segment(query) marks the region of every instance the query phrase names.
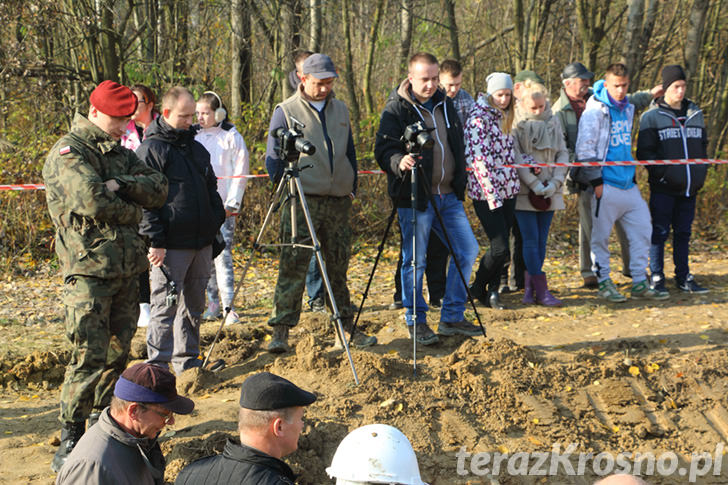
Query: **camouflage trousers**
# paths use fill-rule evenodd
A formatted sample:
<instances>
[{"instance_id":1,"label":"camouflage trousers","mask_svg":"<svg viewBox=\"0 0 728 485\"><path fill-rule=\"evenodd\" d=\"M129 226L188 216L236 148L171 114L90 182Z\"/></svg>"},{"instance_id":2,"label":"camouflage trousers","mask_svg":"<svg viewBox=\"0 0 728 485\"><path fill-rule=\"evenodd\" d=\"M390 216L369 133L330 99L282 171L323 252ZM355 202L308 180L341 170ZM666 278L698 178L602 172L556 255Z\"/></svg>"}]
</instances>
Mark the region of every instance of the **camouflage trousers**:
<instances>
[{"instance_id":1,"label":"camouflage trousers","mask_svg":"<svg viewBox=\"0 0 728 485\"><path fill-rule=\"evenodd\" d=\"M351 321L353 317L347 283L347 274L351 249L350 209L352 202L349 197L332 197L307 195L306 199L315 231L321 247L321 251L337 307L344 322ZM306 274L313 250L306 248L283 247L281 251L278 277L274 297L274 311L267 324L295 326L299 322ZM292 224L289 203L281 205L280 240L284 243L290 243ZM303 212L299 204L297 208L296 221L299 243L312 244ZM331 311L331 303L324 289L327 305Z\"/></svg>"},{"instance_id":2,"label":"camouflage trousers","mask_svg":"<svg viewBox=\"0 0 728 485\"><path fill-rule=\"evenodd\" d=\"M66 335L73 347L71 359L67 367L61 392L60 423L82 423L94 409L99 411L109 405L116 381L126 367L132 338L136 329L139 312L139 287L138 276L114 279L104 279L80 276L66 278L63 293L65 312Z\"/></svg>"}]
</instances>

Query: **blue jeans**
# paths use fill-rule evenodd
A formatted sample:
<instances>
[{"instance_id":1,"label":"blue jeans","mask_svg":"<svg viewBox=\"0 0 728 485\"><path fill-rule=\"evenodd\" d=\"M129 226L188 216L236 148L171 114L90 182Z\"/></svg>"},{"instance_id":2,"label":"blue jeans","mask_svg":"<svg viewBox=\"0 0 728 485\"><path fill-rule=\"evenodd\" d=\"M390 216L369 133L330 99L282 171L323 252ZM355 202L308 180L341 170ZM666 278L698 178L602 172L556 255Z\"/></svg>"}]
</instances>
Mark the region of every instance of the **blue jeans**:
<instances>
[{"instance_id":1,"label":"blue jeans","mask_svg":"<svg viewBox=\"0 0 728 485\"><path fill-rule=\"evenodd\" d=\"M515 215L523 240L523 257L525 262L526 270L530 275L538 275L543 274L542 267L545 259L547 239L554 212L555 211L534 211L516 210Z\"/></svg>"},{"instance_id":2,"label":"blue jeans","mask_svg":"<svg viewBox=\"0 0 728 485\"><path fill-rule=\"evenodd\" d=\"M401 277L403 304L406 309L406 317L407 325L413 325L413 228L416 235L415 261L416 265L416 322L426 324L426 312L428 308L422 293L423 276L425 272L427 247L431 229L442 241L446 241L443 230L435 214L432 204L428 203L426 211L416 211L416 228L414 228L412 218L413 212L411 208L398 208L398 217L403 239L402 246L402 266ZM435 202L444 222L446 231L453 246L454 255L459 264L467 285L473 265L478 253L478 244L473 233L461 201L452 193L434 197ZM441 312L441 322L458 322L463 320L464 309L467 298L466 288L461 279L454 260L450 260Z\"/></svg>"},{"instance_id":3,"label":"blue jeans","mask_svg":"<svg viewBox=\"0 0 728 485\"><path fill-rule=\"evenodd\" d=\"M658 274L664 279L664 245L669 235L671 227L673 231L673 259L675 267L675 277L678 282L683 282L689 273L689 243L691 235L691 228L695 213L696 197L675 196L654 192L650 194L649 206L652 219L652 231L650 251L650 270L653 275Z\"/></svg>"},{"instance_id":4,"label":"blue jeans","mask_svg":"<svg viewBox=\"0 0 728 485\"><path fill-rule=\"evenodd\" d=\"M319 270L315 254L313 252L309 263L305 281L306 288L308 297L309 297L308 304L311 305L316 298L323 298L323 280Z\"/></svg>"}]
</instances>

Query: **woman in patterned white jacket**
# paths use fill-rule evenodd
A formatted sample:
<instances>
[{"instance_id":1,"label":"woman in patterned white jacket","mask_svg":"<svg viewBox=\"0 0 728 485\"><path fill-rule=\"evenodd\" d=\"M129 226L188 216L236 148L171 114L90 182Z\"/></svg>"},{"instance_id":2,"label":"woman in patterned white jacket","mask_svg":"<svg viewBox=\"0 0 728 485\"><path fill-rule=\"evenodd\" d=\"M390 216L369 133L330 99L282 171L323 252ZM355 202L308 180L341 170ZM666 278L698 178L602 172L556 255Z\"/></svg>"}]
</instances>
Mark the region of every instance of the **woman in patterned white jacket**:
<instances>
[{"instance_id":1,"label":"woman in patterned white jacket","mask_svg":"<svg viewBox=\"0 0 728 485\"><path fill-rule=\"evenodd\" d=\"M215 258L207 288L208 307L202 318L215 319L220 317L224 308L231 308L225 324L237 323L238 317L232 308L233 302L234 282L232 252L232 243L235 225L235 216L240 208L247 181L242 175L249 175L249 154L244 140L233 124L228 121L227 113L218 95L210 90L201 95L197 102L196 111L199 125L193 127L198 130L194 140L200 142L210 153L210 161L218 180L218 190L226 212L226 218L221 230L225 245L224 251Z\"/></svg>"},{"instance_id":2,"label":"woman in patterned white jacket","mask_svg":"<svg viewBox=\"0 0 728 485\"><path fill-rule=\"evenodd\" d=\"M469 169L467 185L468 196L473 200L474 209L490 242L490 248L481 259L471 291L482 303L494 309L504 309L498 295L498 288L504 264L510 260L508 234L514 220L516 197L520 189L519 177L515 168L502 166L521 159L515 150L511 130L514 114L513 82L508 74L494 71L486 79L488 92L479 95L471 110L464 129L466 162Z\"/></svg>"}]
</instances>

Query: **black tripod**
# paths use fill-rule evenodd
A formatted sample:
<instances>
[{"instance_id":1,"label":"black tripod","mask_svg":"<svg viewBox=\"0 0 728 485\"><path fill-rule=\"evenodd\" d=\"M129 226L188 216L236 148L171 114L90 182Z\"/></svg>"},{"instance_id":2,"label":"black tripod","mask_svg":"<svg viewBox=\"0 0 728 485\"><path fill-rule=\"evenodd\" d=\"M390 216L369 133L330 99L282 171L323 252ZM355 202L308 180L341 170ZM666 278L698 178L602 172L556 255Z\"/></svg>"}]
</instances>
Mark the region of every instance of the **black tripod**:
<instances>
[{"instance_id":1,"label":"black tripod","mask_svg":"<svg viewBox=\"0 0 728 485\"><path fill-rule=\"evenodd\" d=\"M316 258L321 276L328 296L330 300L333 314L332 319L337 337L343 346L357 386L359 380L345 335L341 318L333 293L318 239L315 232L300 180L300 171L310 167L310 165L299 167L298 162L300 153L313 154L316 148L301 137L300 129L305 126L293 119L294 128L290 130L278 129L274 135L281 140L278 152L280 159L287 161L284 171L253 247L253 251L236 286L232 300L235 300L257 251L265 247L281 247L308 248L313 250ZM289 243L271 244L261 244L262 238L274 212L286 201L290 203L291 227L291 237ZM310 238L310 245L299 242L296 217L297 206L300 202ZM204 368L211 355L231 308L226 306L223 319L203 363Z\"/></svg>"},{"instance_id":2,"label":"black tripod","mask_svg":"<svg viewBox=\"0 0 728 485\"><path fill-rule=\"evenodd\" d=\"M458 273L467 293L468 298L484 337L486 337L486 332L476 308L474 300L454 250L442 217L429 186L425 183L421 165L418 161L420 151L418 148L427 148L426 141L415 144L399 139L394 139L404 144L410 155L416 161L411 170L410 179L411 190L410 199L412 206L413 243L412 257L413 289L413 308L412 312L413 322L413 372L416 376L417 362L416 358L417 340L416 330L417 326L417 279L416 257L417 253L416 238L417 194L418 183L421 183L442 229L446 244L456 266ZM396 202L393 201L393 209L389 216L383 237L379 245L377 254L353 325L352 336L355 331L379 261L397 211ZM397 199L402 195L404 184L402 182ZM393 139L385 135L381 135L388 139Z\"/></svg>"}]
</instances>

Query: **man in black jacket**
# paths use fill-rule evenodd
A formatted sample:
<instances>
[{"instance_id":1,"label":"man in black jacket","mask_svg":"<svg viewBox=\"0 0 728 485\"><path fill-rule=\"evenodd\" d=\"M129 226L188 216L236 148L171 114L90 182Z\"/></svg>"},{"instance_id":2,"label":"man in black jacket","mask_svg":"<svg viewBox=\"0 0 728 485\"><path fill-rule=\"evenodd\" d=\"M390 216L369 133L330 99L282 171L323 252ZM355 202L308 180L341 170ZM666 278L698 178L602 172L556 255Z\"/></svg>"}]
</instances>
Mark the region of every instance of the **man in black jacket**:
<instances>
[{"instance_id":1,"label":"man in black jacket","mask_svg":"<svg viewBox=\"0 0 728 485\"><path fill-rule=\"evenodd\" d=\"M417 53L410 59L408 76L390 96L382 114L375 146L375 157L379 165L387 173L389 194L398 209L398 217L403 238L402 251L402 294L410 337L416 332L418 342L426 346L438 342L438 336L426 325L427 306L422 295L422 280L426 265L426 250L431 228L445 244L444 230L446 230L467 284L479 249L462 204L466 182L463 131L452 102L439 87L439 67L436 57L427 53ZM464 308L467 298L467 290L461 279L453 258L449 266L438 334L476 336L481 331L464 318ZM423 150L415 159L401 140L406 128L416 122L424 123L434 141L433 148ZM415 189L417 202L415 222L410 198L411 190L411 172L418 162L422 166L424 177ZM416 315L413 315L413 258L416 263ZM432 194L446 227L441 227L427 193ZM413 249L413 233L417 235Z\"/></svg>"},{"instance_id":2,"label":"man in black jacket","mask_svg":"<svg viewBox=\"0 0 728 485\"><path fill-rule=\"evenodd\" d=\"M162 101L162 116L153 121L146 131L146 138L137 151L137 155L148 165L164 173L169 181L169 193L164 206L157 210L145 210L140 232L150 240L148 259L153 266L151 274L151 320L147 332L147 349L149 362L165 366L171 362L177 375L185 370L200 366L199 353L199 327L205 301L205 289L210 273L212 258L212 243L225 218L223 203L217 191L217 181L206 149L195 139L191 127L196 106L192 94L184 87L173 87L165 94Z\"/></svg>"},{"instance_id":3,"label":"man in black jacket","mask_svg":"<svg viewBox=\"0 0 728 485\"><path fill-rule=\"evenodd\" d=\"M708 293L707 289L699 285L690 273L688 259L692 223L694 218L697 193L705 181L708 165L660 165L648 166L650 193L649 207L652 219L652 231L650 251L651 284L655 287L665 292L664 259L664 245L672 226L673 232L673 258L675 266L675 284L681 291L692 293ZM664 68L662 72L664 96L655 100L650 109L641 116L637 150L637 158L643 160L707 158L707 136L702 112L695 103L685 98L686 86L685 73L680 65L671 65Z\"/></svg>"},{"instance_id":4,"label":"man in black jacket","mask_svg":"<svg viewBox=\"0 0 728 485\"><path fill-rule=\"evenodd\" d=\"M182 470L175 481L175 485L220 485L224 484L257 485L292 485L296 478L289 466L280 459L296 451L303 424L304 408L317 400L315 395L301 389L286 379L267 372L262 372L249 377L242 383L241 390L238 429L240 437L240 444L229 439L222 454L197 460Z\"/></svg>"}]
</instances>

